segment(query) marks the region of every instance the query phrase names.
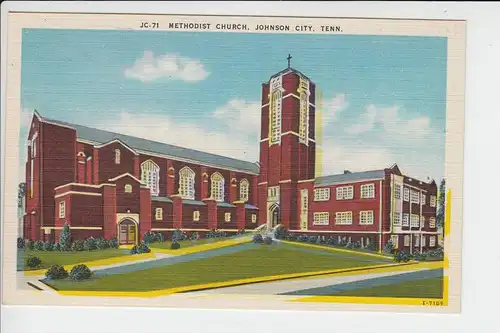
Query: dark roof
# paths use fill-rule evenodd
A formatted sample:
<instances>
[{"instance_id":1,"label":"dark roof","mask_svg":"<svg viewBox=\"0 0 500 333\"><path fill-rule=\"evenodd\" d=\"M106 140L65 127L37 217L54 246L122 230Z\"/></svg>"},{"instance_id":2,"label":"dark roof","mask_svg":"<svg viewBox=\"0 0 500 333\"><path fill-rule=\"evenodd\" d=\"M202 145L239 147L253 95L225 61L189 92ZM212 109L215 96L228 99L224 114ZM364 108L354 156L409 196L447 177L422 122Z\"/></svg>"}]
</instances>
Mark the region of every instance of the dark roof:
<instances>
[{"instance_id":1,"label":"dark roof","mask_svg":"<svg viewBox=\"0 0 500 333\"><path fill-rule=\"evenodd\" d=\"M222 202L218 202L217 205L219 207L226 207L231 208L236 207L235 205L228 203Z\"/></svg>"},{"instance_id":2,"label":"dark roof","mask_svg":"<svg viewBox=\"0 0 500 333\"><path fill-rule=\"evenodd\" d=\"M201 201L187 199L183 199L182 202L183 204L192 205L205 205L205 203Z\"/></svg>"},{"instance_id":3,"label":"dark roof","mask_svg":"<svg viewBox=\"0 0 500 333\"><path fill-rule=\"evenodd\" d=\"M341 174L332 175L320 177L316 178L314 184L316 186L325 186L349 182L358 181L366 179L380 179L384 178L385 174L384 170L373 170L375 171L353 172L349 172Z\"/></svg>"},{"instance_id":4,"label":"dark roof","mask_svg":"<svg viewBox=\"0 0 500 333\"><path fill-rule=\"evenodd\" d=\"M255 206L250 204L245 204L245 208L248 209L257 209L258 211L258 207Z\"/></svg>"},{"instance_id":5,"label":"dark roof","mask_svg":"<svg viewBox=\"0 0 500 333\"><path fill-rule=\"evenodd\" d=\"M275 74L270 77L271 79L278 76L282 75L286 73L291 72L298 74L298 75L303 77L303 78L308 80L309 81L313 81L301 72L291 67L288 67Z\"/></svg>"},{"instance_id":6,"label":"dark roof","mask_svg":"<svg viewBox=\"0 0 500 333\"><path fill-rule=\"evenodd\" d=\"M152 196L151 199L152 201L163 202L172 203L172 200L170 198L166 197Z\"/></svg>"},{"instance_id":7,"label":"dark roof","mask_svg":"<svg viewBox=\"0 0 500 333\"><path fill-rule=\"evenodd\" d=\"M76 130L78 139L86 140L100 144L104 144L117 139L133 149L140 150L146 152L156 153L171 156L175 158L191 160L195 162L204 163L215 167L219 167L223 169L232 169L257 174L259 173L259 166L255 163L213 154L149 140L121 134L84 126L46 118L40 117L44 121L60 125L72 127Z\"/></svg>"}]
</instances>

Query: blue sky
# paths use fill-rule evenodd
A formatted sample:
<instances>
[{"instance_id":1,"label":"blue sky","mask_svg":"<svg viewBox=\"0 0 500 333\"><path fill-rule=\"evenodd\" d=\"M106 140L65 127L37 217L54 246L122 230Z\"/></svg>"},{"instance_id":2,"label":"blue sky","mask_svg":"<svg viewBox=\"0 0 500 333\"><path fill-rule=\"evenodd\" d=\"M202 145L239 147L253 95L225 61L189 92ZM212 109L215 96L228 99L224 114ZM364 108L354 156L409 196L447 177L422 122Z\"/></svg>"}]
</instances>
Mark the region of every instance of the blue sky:
<instances>
[{"instance_id":1,"label":"blue sky","mask_svg":"<svg viewBox=\"0 0 500 333\"><path fill-rule=\"evenodd\" d=\"M44 116L106 129L252 161L258 160L261 86L270 76L286 67L288 53L292 55L292 66L310 77L322 91L322 124L323 174L329 174L348 169L355 171L387 167L396 162L406 174L424 180L428 177L439 179L444 175L444 145L446 86L446 39L426 37L215 33L140 31L56 30L29 29L23 31L21 106L22 114L21 147L25 147L26 131L32 110L36 109ZM26 160L24 150L20 160Z\"/></svg>"}]
</instances>

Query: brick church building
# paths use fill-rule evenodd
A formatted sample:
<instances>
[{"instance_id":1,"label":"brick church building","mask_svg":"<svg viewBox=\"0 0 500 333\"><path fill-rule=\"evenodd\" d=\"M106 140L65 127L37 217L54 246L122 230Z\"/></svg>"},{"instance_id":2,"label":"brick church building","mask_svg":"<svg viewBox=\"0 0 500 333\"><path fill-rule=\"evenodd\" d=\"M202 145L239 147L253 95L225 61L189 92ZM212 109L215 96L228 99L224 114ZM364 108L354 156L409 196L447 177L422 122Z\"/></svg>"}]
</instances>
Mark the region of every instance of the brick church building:
<instances>
[{"instance_id":1,"label":"brick church building","mask_svg":"<svg viewBox=\"0 0 500 333\"><path fill-rule=\"evenodd\" d=\"M23 237L35 240L57 240L65 223L69 224L74 238L101 237L117 237L120 244L137 244L146 231L169 233L176 229L203 234L214 229L230 232L253 229L265 224L270 227L282 224L293 233L332 236L359 242L364 246L374 243L380 250L390 238L401 249L419 249L437 247L436 209L437 187L435 182L425 182L403 175L396 164L383 169L315 177L316 161L315 116L316 86L307 76L290 67L272 76L262 87L260 158L258 164L194 150L46 118L35 111L28 137L28 159L26 163L26 209L23 220Z\"/></svg>"}]
</instances>

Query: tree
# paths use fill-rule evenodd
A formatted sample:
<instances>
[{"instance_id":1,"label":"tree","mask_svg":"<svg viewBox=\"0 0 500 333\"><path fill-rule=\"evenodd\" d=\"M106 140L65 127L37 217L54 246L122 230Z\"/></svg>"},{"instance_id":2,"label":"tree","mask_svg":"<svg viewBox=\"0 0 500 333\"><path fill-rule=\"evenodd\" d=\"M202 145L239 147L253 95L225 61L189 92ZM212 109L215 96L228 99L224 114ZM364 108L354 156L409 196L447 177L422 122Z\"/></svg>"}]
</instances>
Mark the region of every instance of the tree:
<instances>
[{"instance_id":1,"label":"tree","mask_svg":"<svg viewBox=\"0 0 500 333\"><path fill-rule=\"evenodd\" d=\"M65 224L59 238L59 241L61 248L62 251L69 251L71 248L71 233L69 225L66 222Z\"/></svg>"},{"instance_id":2,"label":"tree","mask_svg":"<svg viewBox=\"0 0 500 333\"><path fill-rule=\"evenodd\" d=\"M18 184L18 207L22 207L23 205L23 201L26 195L26 183L22 182Z\"/></svg>"},{"instance_id":3,"label":"tree","mask_svg":"<svg viewBox=\"0 0 500 333\"><path fill-rule=\"evenodd\" d=\"M436 218L437 225L438 227L442 227L444 230L445 216L445 210L446 190L446 183L445 179L443 179L440 184L438 198L438 206Z\"/></svg>"}]
</instances>

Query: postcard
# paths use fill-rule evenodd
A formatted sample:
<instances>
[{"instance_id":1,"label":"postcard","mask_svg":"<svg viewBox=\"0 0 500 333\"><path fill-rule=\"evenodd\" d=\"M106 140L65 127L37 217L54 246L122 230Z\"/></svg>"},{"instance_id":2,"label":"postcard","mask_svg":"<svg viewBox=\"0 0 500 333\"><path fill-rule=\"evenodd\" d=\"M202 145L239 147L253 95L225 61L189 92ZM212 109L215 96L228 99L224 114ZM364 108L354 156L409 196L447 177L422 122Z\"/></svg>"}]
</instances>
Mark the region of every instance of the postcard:
<instances>
[{"instance_id":1,"label":"postcard","mask_svg":"<svg viewBox=\"0 0 500 333\"><path fill-rule=\"evenodd\" d=\"M5 154L3 302L10 305L65 305L264 310L357 311L458 313L461 302L462 203L465 75L465 21L287 17L48 13L9 13L8 28Z\"/></svg>"}]
</instances>

